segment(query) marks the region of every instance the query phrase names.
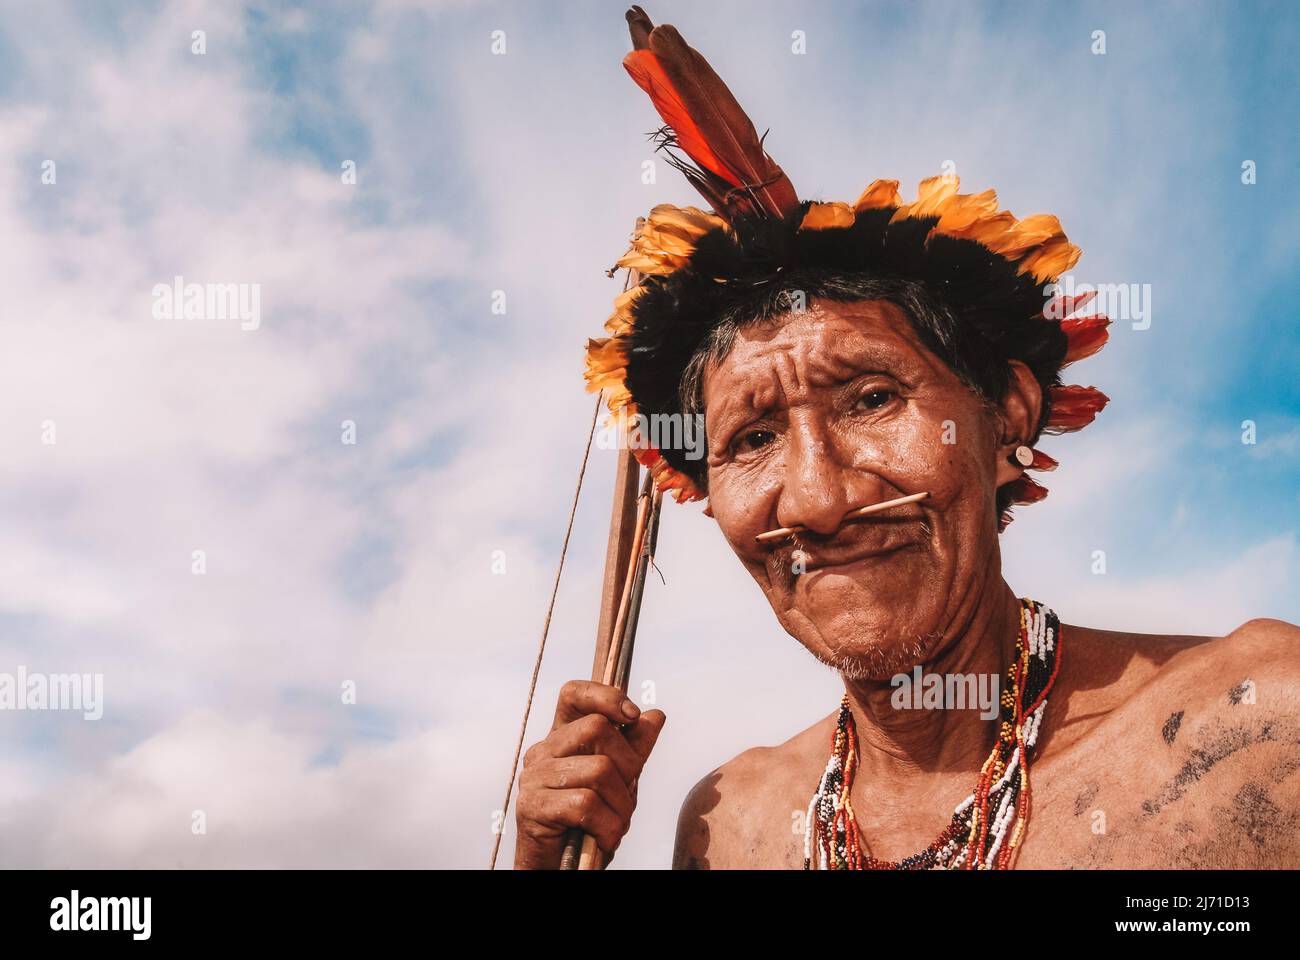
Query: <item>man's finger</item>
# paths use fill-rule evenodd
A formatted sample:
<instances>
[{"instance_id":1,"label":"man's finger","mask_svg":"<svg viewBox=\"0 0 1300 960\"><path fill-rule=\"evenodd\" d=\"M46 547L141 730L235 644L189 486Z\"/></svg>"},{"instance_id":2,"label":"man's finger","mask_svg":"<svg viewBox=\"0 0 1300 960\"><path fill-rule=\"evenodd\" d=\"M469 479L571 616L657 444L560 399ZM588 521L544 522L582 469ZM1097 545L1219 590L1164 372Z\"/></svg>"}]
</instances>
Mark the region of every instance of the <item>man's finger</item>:
<instances>
[{"instance_id":1,"label":"man's finger","mask_svg":"<svg viewBox=\"0 0 1300 960\"><path fill-rule=\"evenodd\" d=\"M623 692L612 686L589 681L574 680L563 684L558 700L553 730L588 714L600 714L617 726L636 720L640 717L640 710Z\"/></svg>"},{"instance_id":2,"label":"man's finger","mask_svg":"<svg viewBox=\"0 0 1300 960\"><path fill-rule=\"evenodd\" d=\"M616 765L625 783L638 776L645 760L628 742L624 735L604 717L596 714L589 714L551 733L545 742L549 755L557 758L562 757L603 754L609 757Z\"/></svg>"},{"instance_id":3,"label":"man's finger","mask_svg":"<svg viewBox=\"0 0 1300 960\"><path fill-rule=\"evenodd\" d=\"M649 756L666 722L666 716L663 711L656 709L645 712L635 723L626 724L623 734L628 743L641 759L643 764Z\"/></svg>"},{"instance_id":4,"label":"man's finger","mask_svg":"<svg viewBox=\"0 0 1300 960\"><path fill-rule=\"evenodd\" d=\"M563 757L550 762L539 779L548 789L557 790L585 788L594 790L607 805L625 820L630 820L636 807L636 802L618 771L608 757L602 756Z\"/></svg>"},{"instance_id":5,"label":"man's finger","mask_svg":"<svg viewBox=\"0 0 1300 960\"><path fill-rule=\"evenodd\" d=\"M531 792L527 798L520 797L520 815L525 821L540 825L545 829L557 828L556 836L565 828L578 828L594 837L603 851L610 852L616 848L628 822L605 802L594 789L580 788L547 789Z\"/></svg>"}]
</instances>

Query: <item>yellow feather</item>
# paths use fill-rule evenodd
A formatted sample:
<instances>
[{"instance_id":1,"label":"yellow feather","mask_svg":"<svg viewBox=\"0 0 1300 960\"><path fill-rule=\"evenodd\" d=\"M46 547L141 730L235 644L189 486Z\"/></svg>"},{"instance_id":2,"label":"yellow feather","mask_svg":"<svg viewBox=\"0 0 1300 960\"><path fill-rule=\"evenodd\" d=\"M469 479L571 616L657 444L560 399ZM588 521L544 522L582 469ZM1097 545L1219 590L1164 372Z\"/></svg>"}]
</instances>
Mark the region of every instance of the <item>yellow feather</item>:
<instances>
[{"instance_id":1,"label":"yellow feather","mask_svg":"<svg viewBox=\"0 0 1300 960\"><path fill-rule=\"evenodd\" d=\"M1064 240L1064 234L1058 219L1054 215L1040 214L1027 217L1020 221L990 248L1008 259L1017 259L1032 250L1054 239Z\"/></svg>"},{"instance_id":2,"label":"yellow feather","mask_svg":"<svg viewBox=\"0 0 1300 960\"><path fill-rule=\"evenodd\" d=\"M854 206L856 211L860 211L872 209L891 209L902 205L901 197L898 191L899 181L878 179L872 182L860 196Z\"/></svg>"},{"instance_id":3,"label":"yellow feather","mask_svg":"<svg viewBox=\"0 0 1300 960\"><path fill-rule=\"evenodd\" d=\"M975 195L955 195L944 205L934 232L952 236L958 236L976 222L997 213L997 199L995 191L990 189Z\"/></svg>"},{"instance_id":4,"label":"yellow feather","mask_svg":"<svg viewBox=\"0 0 1300 960\"><path fill-rule=\"evenodd\" d=\"M1077 263L1081 255L1081 250L1062 236L1051 240L1043 246L1029 254L1020 264L1017 272L1021 274L1029 272L1038 283L1053 282Z\"/></svg>"},{"instance_id":5,"label":"yellow feather","mask_svg":"<svg viewBox=\"0 0 1300 960\"><path fill-rule=\"evenodd\" d=\"M846 203L840 202L831 203L813 203L808 209L800 225L799 230L815 230L833 228L844 228L851 227L855 220L854 210Z\"/></svg>"},{"instance_id":6,"label":"yellow feather","mask_svg":"<svg viewBox=\"0 0 1300 960\"><path fill-rule=\"evenodd\" d=\"M967 239L981 244L992 249L993 244L1015 225L1015 218L1008 210L977 218L965 226L939 230L945 234L960 239Z\"/></svg>"}]
</instances>

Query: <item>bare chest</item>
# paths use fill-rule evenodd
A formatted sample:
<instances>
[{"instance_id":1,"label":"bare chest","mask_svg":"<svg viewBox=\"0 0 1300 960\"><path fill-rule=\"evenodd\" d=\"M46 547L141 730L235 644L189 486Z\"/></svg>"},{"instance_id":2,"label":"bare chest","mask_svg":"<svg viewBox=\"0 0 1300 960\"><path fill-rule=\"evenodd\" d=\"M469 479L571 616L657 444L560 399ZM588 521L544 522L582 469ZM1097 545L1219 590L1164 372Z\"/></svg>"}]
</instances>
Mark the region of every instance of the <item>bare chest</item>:
<instances>
[{"instance_id":1,"label":"bare chest","mask_svg":"<svg viewBox=\"0 0 1300 960\"><path fill-rule=\"evenodd\" d=\"M1049 754L1031 768L1031 817L1014 865L1019 869L1213 868L1246 869L1288 865L1300 828L1292 795L1300 778L1300 753L1295 722L1246 715L1196 724L1173 712L1167 717L1117 716L1097 726L1065 749ZM800 869L804 862L808 799L792 783L778 789L772 782L773 791L736 811L734 824L713 848L717 866ZM893 807L912 810L908 843L919 850L946 825L952 811L923 798L891 797ZM865 834L889 840L888 829L874 821L869 806L857 812Z\"/></svg>"}]
</instances>

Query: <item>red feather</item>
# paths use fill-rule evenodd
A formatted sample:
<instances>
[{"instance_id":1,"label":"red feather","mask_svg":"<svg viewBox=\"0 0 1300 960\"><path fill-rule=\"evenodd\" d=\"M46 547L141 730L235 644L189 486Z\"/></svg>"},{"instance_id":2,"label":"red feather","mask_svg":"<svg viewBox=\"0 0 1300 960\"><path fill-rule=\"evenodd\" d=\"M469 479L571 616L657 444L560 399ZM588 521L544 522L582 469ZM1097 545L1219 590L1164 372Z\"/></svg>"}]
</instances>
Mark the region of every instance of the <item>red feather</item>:
<instances>
[{"instance_id":1,"label":"red feather","mask_svg":"<svg viewBox=\"0 0 1300 960\"><path fill-rule=\"evenodd\" d=\"M1045 319L1054 320L1060 320L1072 315L1096 297L1098 291L1090 291L1085 293L1072 296L1059 295L1046 304L1042 314Z\"/></svg>"},{"instance_id":2,"label":"red feather","mask_svg":"<svg viewBox=\"0 0 1300 960\"><path fill-rule=\"evenodd\" d=\"M1022 477L1017 480L1010 482L1005 489L1010 494L1010 504L1032 504L1040 501L1048 495L1048 490L1028 477ZM1009 506L999 515L998 528L1000 533L1014 520Z\"/></svg>"},{"instance_id":3,"label":"red feather","mask_svg":"<svg viewBox=\"0 0 1300 960\"><path fill-rule=\"evenodd\" d=\"M1048 494L1048 489L1028 477L1022 477L1008 484L1008 490L1011 495L1011 502L1017 504L1030 504L1038 502L1045 498Z\"/></svg>"},{"instance_id":4,"label":"red feather","mask_svg":"<svg viewBox=\"0 0 1300 960\"><path fill-rule=\"evenodd\" d=\"M1099 314L1093 316L1070 319L1061 321L1061 329L1067 336L1068 345L1063 365L1088 357L1096 353L1104 346L1108 339L1107 327L1111 321L1103 315Z\"/></svg>"},{"instance_id":5,"label":"red feather","mask_svg":"<svg viewBox=\"0 0 1300 960\"><path fill-rule=\"evenodd\" d=\"M1090 424L1110 400L1105 394L1091 386L1068 385L1051 388L1052 405L1050 415L1044 430L1050 433L1062 433L1077 430Z\"/></svg>"},{"instance_id":6,"label":"red feather","mask_svg":"<svg viewBox=\"0 0 1300 960\"><path fill-rule=\"evenodd\" d=\"M632 78L649 96L663 120L673 129L679 145L696 163L728 181L733 186L740 186L740 181L729 175L721 161L713 153L703 133L695 123L676 89L665 73L655 54L649 50L634 50L624 58L623 65Z\"/></svg>"},{"instance_id":7,"label":"red feather","mask_svg":"<svg viewBox=\"0 0 1300 960\"><path fill-rule=\"evenodd\" d=\"M1033 449L1033 459L1028 469L1045 472L1055 470L1059 465L1058 461L1041 451Z\"/></svg>"},{"instance_id":8,"label":"red feather","mask_svg":"<svg viewBox=\"0 0 1300 960\"><path fill-rule=\"evenodd\" d=\"M663 120L673 130L677 144L700 169L698 175L686 170L689 179L721 213L733 218L737 214L758 211L781 218L799 206L796 190L780 168L766 153L752 123L724 83L699 53L690 47L671 24L655 27L640 7L633 7L626 16L635 49L623 59L625 69L649 96Z\"/></svg>"}]
</instances>

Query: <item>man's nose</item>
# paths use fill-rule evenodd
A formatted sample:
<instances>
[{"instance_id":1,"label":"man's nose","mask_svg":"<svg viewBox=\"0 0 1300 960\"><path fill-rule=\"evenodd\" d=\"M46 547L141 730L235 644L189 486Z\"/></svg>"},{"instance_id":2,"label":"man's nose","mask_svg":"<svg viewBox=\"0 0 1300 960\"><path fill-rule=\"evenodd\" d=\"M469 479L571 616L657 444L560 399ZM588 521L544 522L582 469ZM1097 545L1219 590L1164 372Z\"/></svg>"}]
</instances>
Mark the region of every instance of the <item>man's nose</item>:
<instances>
[{"instance_id":1,"label":"man's nose","mask_svg":"<svg viewBox=\"0 0 1300 960\"><path fill-rule=\"evenodd\" d=\"M864 481L854 466L852 452L842 449L820 417L793 418L785 449L785 477L777 505L777 522L779 526L802 526L815 533L830 535L838 529L845 514L860 503L853 502L855 491Z\"/></svg>"}]
</instances>

